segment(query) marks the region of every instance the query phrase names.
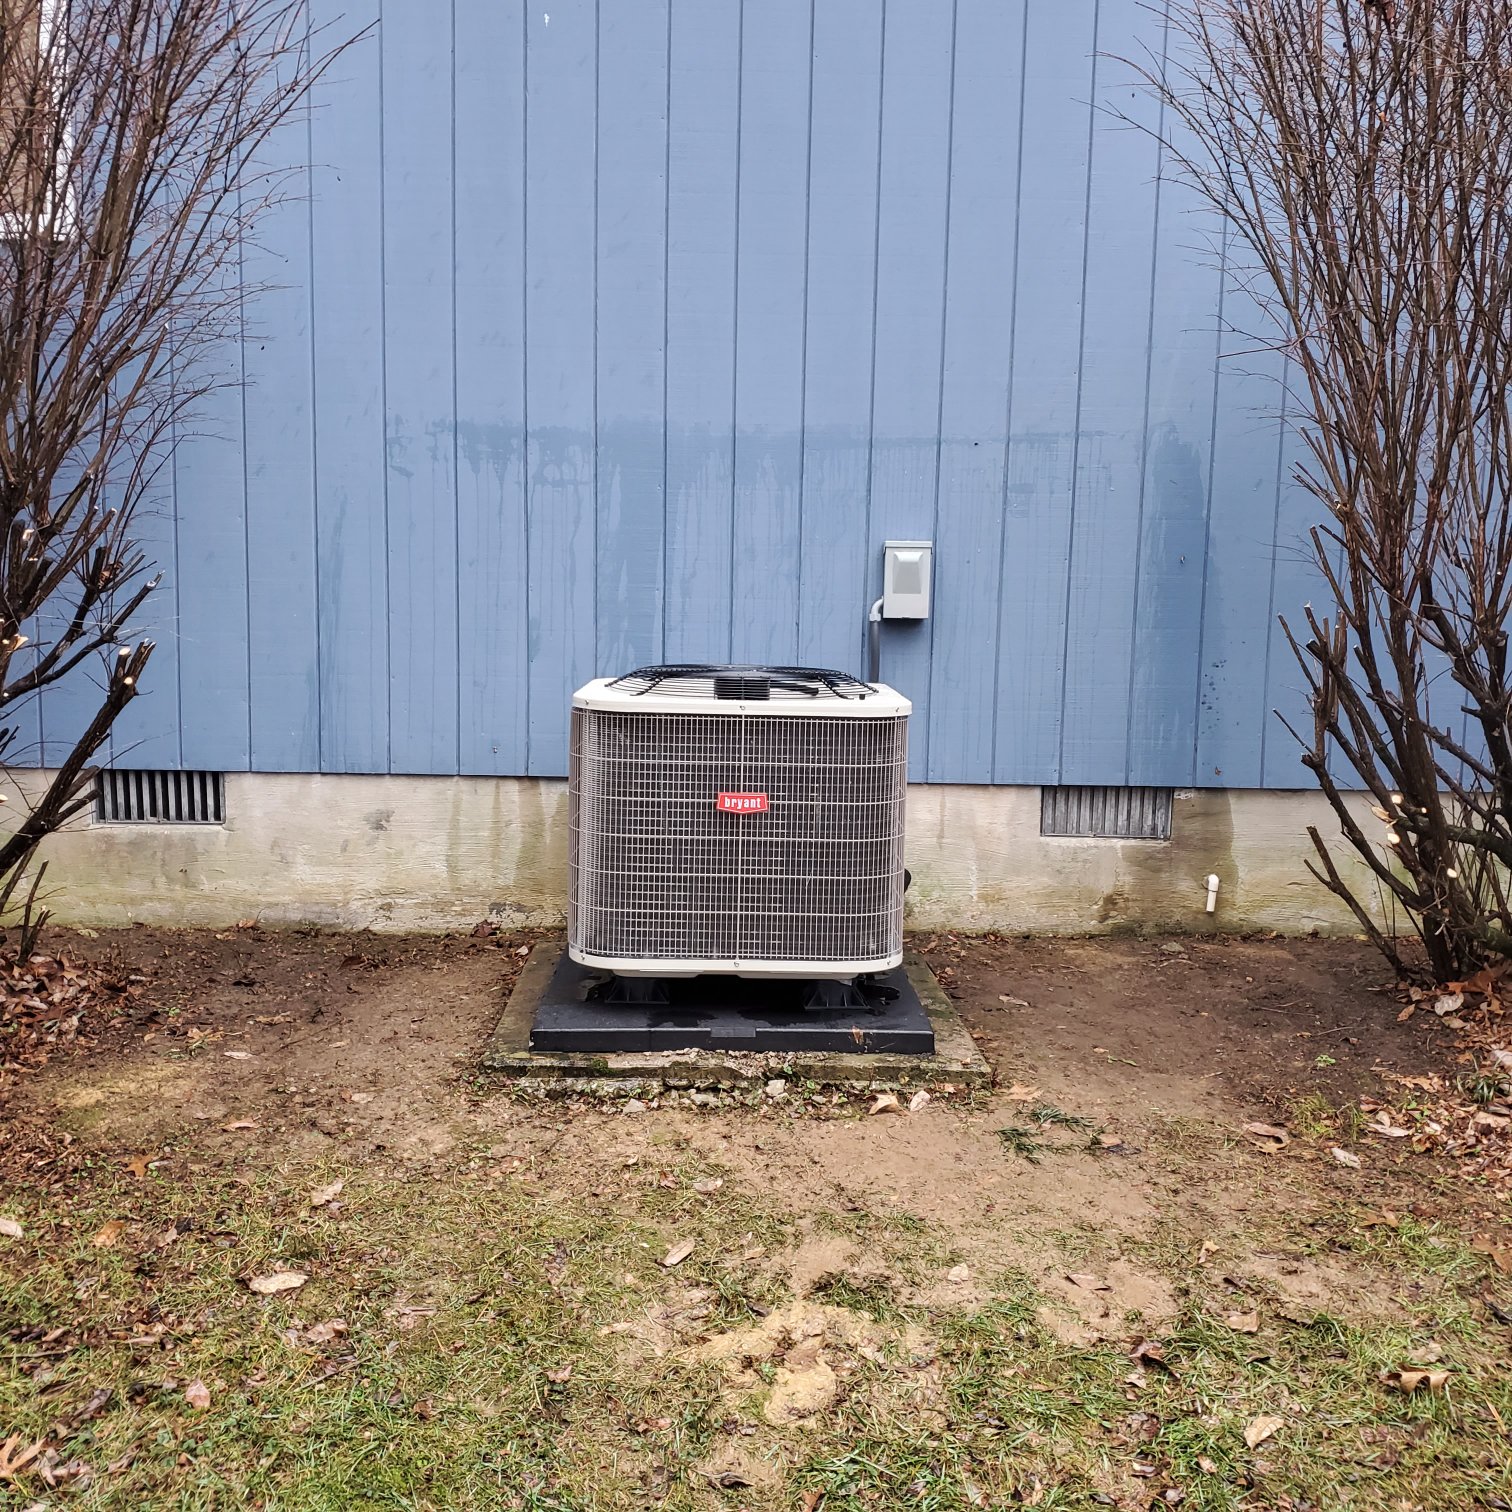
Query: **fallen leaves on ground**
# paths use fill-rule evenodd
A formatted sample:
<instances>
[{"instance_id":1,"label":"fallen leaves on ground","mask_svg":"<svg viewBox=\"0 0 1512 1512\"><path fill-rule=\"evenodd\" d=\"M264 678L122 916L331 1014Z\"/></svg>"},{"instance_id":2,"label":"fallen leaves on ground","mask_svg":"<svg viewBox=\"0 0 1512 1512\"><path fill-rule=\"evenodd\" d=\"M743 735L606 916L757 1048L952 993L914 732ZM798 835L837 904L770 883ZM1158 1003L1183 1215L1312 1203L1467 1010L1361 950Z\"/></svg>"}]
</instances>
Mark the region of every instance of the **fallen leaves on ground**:
<instances>
[{"instance_id":1,"label":"fallen leaves on ground","mask_svg":"<svg viewBox=\"0 0 1512 1512\"><path fill-rule=\"evenodd\" d=\"M118 1219L113 1219L106 1222L94 1235L91 1242L94 1247L101 1248L115 1247L126 1226L125 1221Z\"/></svg>"},{"instance_id":2,"label":"fallen leaves on ground","mask_svg":"<svg viewBox=\"0 0 1512 1512\"><path fill-rule=\"evenodd\" d=\"M31 1070L43 1064L54 1049L89 1039L90 1033L139 997L148 978L115 962L78 963L66 955L34 954L21 962L14 953L0 954L0 1035L4 1041L6 1069Z\"/></svg>"},{"instance_id":3,"label":"fallen leaves on ground","mask_svg":"<svg viewBox=\"0 0 1512 1512\"><path fill-rule=\"evenodd\" d=\"M195 1410L206 1410L211 1404L211 1395L209 1389L202 1380L196 1379L187 1386L184 1394L186 1403Z\"/></svg>"},{"instance_id":4,"label":"fallen leaves on ground","mask_svg":"<svg viewBox=\"0 0 1512 1512\"><path fill-rule=\"evenodd\" d=\"M1227 1314L1224 1320L1227 1326L1236 1332L1247 1334L1254 1334L1259 1331L1260 1323L1259 1312L1234 1312Z\"/></svg>"},{"instance_id":5,"label":"fallen leaves on ground","mask_svg":"<svg viewBox=\"0 0 1512 1512\"><path fill-rule=\"evenodd\" d=\"M1398 1017L1405 1018L1418 1006L1430 1008L1439 1023L1455 1035L1455 1058L1463 1069L1458 1075L1412 1077L1378 1066L1382 1079L1406 1093L1401 1106L1387 1110L1379 1100L1361 1099L1361 1109L1375 1116L1367 1131L1410 1140L1413 1151L1444 1156L1454 1161L1461 1178L1505 1193L1512 1192L1512 1038L1503 997L1512 978L1512 962L1501 962L1462 981L1448 983L1437 989L1406 988L1409 1001Z\"/></svg>"},{"instance_id":6,"label":"fallen leaves on ground","mask_svg":"<svg viewBox=\"0 0 1512 1512\"><path fill-rule=\"evenodd\" d=\"M24 1237L24 1229L18 1221L8 1217L0 1217L0 1236L12 1239L20 1239Z\"/></svg>"},{"instance_id":7,"label":"fallen leaves on ground","mask_svg":"<svg viewBox=\"0 0 1512 1512\"><path fill-rule=\"evenodd\" d=\"M1350 1169L1359 1170L1363 1166L1360 1157L1339 1147L1335 1146L1330 1148L1330 1153L1335 1161L1340 1165Z\"/></svg>"},{"instance_id":8,"label":"fallen leaves on ground","mask_svg":"<svg viewBox=\"0 0 1512 1512\"><path fill-rule=\"evenodd\" d=\"M870 1110L871 1115L876 1115L884 1113L901 1113L903 1109L896 1093L878 1093Z\"/></svg>"},{"instance_id":9,"label":"fallen leaves on ground","mask_svg":"<svg viewBox=\"0 0 1512 1512\"><path fill-rule=\"evenodd\" d=\"M338 1179L329 1184L313 1189L309 1197L309 1203L312 1208L318 1208L328 1205L336 1199L344 1189L344 1181Z\"/></svg>"},{"instance_id":10,"label":"fallen leaves on ground","mask_svg":"<svg viewBox=\"0 0 1512 1512\"><path fill-rule=\"evenodd\" d=\"M696 1246L696 1240L692 1238L686 1238L676 1243L668 1250L661 1263L664 1267L669 1269L678 1266L692 1254Z\"/></svg>"},{"instance_id":11,"label":"fallen leaves on ground","mask_svg":"<svg viewBox=\"0 0 1512 1512\"><path fill-rule=\"evenodd\" d=\"M1278 1151L1285 1148L1290 1142L1290 1135L1287 1130L1278 1126L1259 1122L1250 1122L1243 1125L1241 1132L1257 1147L1270 1151Z\"/></svg>"}]
</instances>

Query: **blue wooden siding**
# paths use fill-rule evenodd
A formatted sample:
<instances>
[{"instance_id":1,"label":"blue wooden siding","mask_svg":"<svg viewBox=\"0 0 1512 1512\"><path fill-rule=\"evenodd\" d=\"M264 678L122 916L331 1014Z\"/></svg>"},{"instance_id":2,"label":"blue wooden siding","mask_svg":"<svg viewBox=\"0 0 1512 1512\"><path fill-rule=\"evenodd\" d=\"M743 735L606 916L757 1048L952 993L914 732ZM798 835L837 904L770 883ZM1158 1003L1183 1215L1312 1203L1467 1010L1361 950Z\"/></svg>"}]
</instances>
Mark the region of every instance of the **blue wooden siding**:
<instances>
[{"instance_id":1,"label":"blue wooden siding","mask_svg":"<svg viewBox=\"0 0 1512 1512\"><path fill-rule=\"evenodd\" d=\"M915 700L914 777L951 782L1305 786L1274 707L1297 711L1300 680L1274 622L1318 594L1302 536L1314 515L1277 422L1282 371L1247 343L1245 297L1209 245L1213 233L1154 143L1111 113L1155 121L1118 57L1165 46L1162 19L1139 0L536 0L310 0L313 21L376 25L269 147L298 177L246 259L248 279L272 286L249 304L231 378L161 479L140 525L165 578L142 623L162 647L112 749L123 764L348 772L561 774L570 690L588 677L659 659L796 659L860 670L885 537L937 540L934 619L886 628L883 674ZM44 700L37 735L54 755L89 703L82 684Z\"/></svg>"}]
</instances>

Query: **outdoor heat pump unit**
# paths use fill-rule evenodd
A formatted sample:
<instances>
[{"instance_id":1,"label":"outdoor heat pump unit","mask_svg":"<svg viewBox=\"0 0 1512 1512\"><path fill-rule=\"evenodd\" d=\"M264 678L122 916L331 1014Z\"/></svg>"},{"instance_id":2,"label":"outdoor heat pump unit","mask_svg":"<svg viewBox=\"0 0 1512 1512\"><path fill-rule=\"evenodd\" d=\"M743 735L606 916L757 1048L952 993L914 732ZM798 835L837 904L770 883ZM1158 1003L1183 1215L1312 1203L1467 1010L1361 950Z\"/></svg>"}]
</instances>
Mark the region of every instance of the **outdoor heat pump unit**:
<instances>
[{"instance_id":1,"label":"outdoor heat pump unit","mask_svg":"<svg viewBox=\"0 0 1512 1512\"><path fill-rule=\"evenodd\" d=\"M573 961L620 976L685 977L708 973L756 977L843 980L891 970L902 962L908 701L891 689L835 672L789 667L663 666L591 682L574 694L571 726L568 948Z\"/></svg>"}]
</instances>

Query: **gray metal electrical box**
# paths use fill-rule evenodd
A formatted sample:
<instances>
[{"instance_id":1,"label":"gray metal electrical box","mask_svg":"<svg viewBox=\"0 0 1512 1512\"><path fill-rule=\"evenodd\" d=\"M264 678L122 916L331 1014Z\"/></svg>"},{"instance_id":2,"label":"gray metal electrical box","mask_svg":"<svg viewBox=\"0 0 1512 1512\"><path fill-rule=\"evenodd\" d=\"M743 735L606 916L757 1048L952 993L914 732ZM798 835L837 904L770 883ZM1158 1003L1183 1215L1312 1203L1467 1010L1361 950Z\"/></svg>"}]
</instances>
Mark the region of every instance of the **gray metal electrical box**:
<instances>
[{"instance_id":1,"label":"gray metal electrical box","mask_svg":"<svg viewBox=\"0 0 1512 1512\"><path fill-rule=\"evenodd\" d=\"M882 617L886 619L928 619L930 612L932 569L932 541L886 541L884 545L884 568Z\"/></svg>"}]
</instances>

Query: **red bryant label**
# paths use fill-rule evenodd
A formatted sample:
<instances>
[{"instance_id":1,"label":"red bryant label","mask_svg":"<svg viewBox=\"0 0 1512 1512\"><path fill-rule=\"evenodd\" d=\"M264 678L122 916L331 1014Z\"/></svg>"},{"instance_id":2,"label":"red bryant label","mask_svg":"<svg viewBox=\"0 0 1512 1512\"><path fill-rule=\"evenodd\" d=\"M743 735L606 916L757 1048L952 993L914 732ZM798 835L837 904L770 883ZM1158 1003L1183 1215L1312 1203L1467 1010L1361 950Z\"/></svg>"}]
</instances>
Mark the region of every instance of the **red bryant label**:
<instances>
[{"instance_id":1,"label":"red bryant label","mask_svg":"<svg viewBox=\"0 0 1512 1512\"><path fill-rule=\"evenodd\" d=\"M719 811L733 813L760 813L767 812L769 808L768 795L764 793L748 793L722 792L718 794L716 807Z\"/></svg>"}]
</instances>

